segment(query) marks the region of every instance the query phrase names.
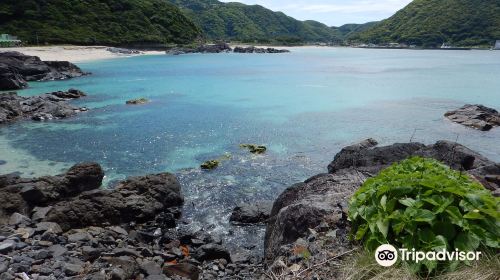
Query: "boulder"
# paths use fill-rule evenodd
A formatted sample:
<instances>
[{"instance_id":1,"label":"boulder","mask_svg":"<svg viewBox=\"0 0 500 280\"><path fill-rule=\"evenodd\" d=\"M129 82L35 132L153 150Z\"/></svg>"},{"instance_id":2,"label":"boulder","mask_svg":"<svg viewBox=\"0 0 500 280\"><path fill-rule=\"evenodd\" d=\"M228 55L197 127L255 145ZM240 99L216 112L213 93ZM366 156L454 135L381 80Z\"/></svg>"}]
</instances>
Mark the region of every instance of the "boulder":
<instances>
[{"instance_id":1,"label":"boulder","mask_svg":"<svg viewBox=\"0 0 500 280\"><path fill-rule=\"evenodd\" d=\"M231 258L230 254L223 246L219 244L211 243L212 244L207 244L203 245L196 249L197 250L193 253L193 257L199 261L204 262L202 261L207 261L220 259L224 259L230 262Z\"/></svg>"},{"instance_id":2,"label":"boulder","mask_svg":"<svg viewBox=\"0 0 500 280\"><path fill-rule=\"evenodd\" d=\"M488 131L495 127L500 126L500 114L497 110L481 105L474 105L468 104L456 110L450 111L445 113L445 117L454 122L466 126L471 127L483 131Z\"/></svg>"},{"instance_id":3,"label":"boulder","mask_svg":"<svg viewBox=\"0 0 500 280\"><path fill-rule=\"evenodd\" d=\"M187 263L179 263L181 264L165 265L163 268L163 272L166 276L173 277L183 277L192 280L198 280L201 272L199 268L194 265Z\"/></svg>"},{"instance_id":4,"label":"boulder","mask_svg":"<svg viewBox=\"0 0 500 280\"><path fill-rule=\"evenodd\" d=\"M364 182L367 177L365 174L354 169L346 169L333 174L321 174L311 178L302 183L297 184L285 190L277 199L274 203L271 214L271 218L268 220L265 238L265 255L266 259L272 260L280 254L280 246L292 243L301 237L305 237L308 233L308 230L316 227L325 222L333 229L338 229L347 233L347 201L359 186Z\"/></svg>"},{"instance_id":5,"label":"boulder","mask_svg":"<svg viewBox=\"0 0 500 280\"><path fill-rule=\"evenodd\" d=\"M48 176L37 178L26 179L14 174L0 176L0 224L4 224L8 223L8 218L16 212L28 216L33 209L33 219L37 221L43 220L51 208L46 206L50 203L55 203L61 200L79 195L81 192L99 188L101 185L104 174L102 169L97 163L82 163L71 167L67 173L54 176Z\"/></svg>"},{"instance_id":6,"label":"boulder","mask_svg":"<svg viewBox=\"0 0 500 280\"><path fill-rule=\"evenodd\" d=\"M241 224L251 224L264 223L269 217L271 213L273 203L269 201L265 201L267 202L263 202L252 204L241 204L234 208L232 213L230 217L230 221L234 223Z\"/></svg>"},{"instance_id":7,"label":"boulder","mask_svg":"<svg viewBox=\"0 0 500 280\"><path fill-rule=\"evenodd\" d=\"M180 186L177 180L172 174L166 173L161 174L133 177L118 184L114 190L97 190L85 192L78 196L67 200L62 201L53 205L53 209L49 212L45 220L59 223L64 230L76 227L127 223L132 221L137 222L143 222L151 220L161 213L169 213L169 208L181 206L183 202Z\"/></svg>"}]
</instances>

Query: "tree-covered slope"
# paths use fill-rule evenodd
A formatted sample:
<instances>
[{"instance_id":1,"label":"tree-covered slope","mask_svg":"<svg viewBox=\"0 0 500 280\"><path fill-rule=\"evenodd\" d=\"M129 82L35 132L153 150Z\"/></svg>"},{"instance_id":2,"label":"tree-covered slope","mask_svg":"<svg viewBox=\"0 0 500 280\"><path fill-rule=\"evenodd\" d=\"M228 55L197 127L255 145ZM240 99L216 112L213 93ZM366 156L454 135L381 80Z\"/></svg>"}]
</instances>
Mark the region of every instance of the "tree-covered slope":
<instances>
[{"instance_id":1,"label":"tree-covered slope","mask_svg":"<svg viewBox=\"0 0 500 280\"><path fill-rule=\"evenodd\" d=\"M445 43L461 46L467 46L491 44L496 39L500 39L500 0L415 0L391 17L364 32L359 33L353 38L361 41L374 43L391 42L401 42L425 46L438 46Z\"/></svg>"},{"instance_id":2,"label":"tree-covered slope","mask_svg":"<svg viewBox=\"0 0 500 280\"><path fill-rule=\"evenodd\" d=\"M339 27L332 27L334 28L338 31L340 35L343 39L347 39L357 34L365 31L379 23L380 22L373 21L375 22L370 22L363 24L345 24Z\"/></svg>"},{"instance_id":3,"label":"tree-covered slope","mask_svg":"<svg viewBox=\"0 0 500 280\"><path fill-rule=\"evenodd\" d=\"M192 19L199 25L208 39L236 40L252 42L254 41L267 42L275 41L288 42L303 42L330 41L338 36L336 30L316 21L299 21L280 12L275 12L258 5L247 5L239 3L224 3L214 0L168 0L177 5Z\"/></svg>"},{"instance_id":4,"label":"tree-covered slope","mask_svg":"<svg viewBox=\"0 0 500 280\"><path fill-rule=\"evenodd\" d=\"M8 33L19 36L22 40L31 43L46 43L103 44L118 45L136 43L185 43L190 42L200 35L200 31L195 24L182 13L178 8L164 0L0 0L0 33Z\"/></svg>"}]
</instances>

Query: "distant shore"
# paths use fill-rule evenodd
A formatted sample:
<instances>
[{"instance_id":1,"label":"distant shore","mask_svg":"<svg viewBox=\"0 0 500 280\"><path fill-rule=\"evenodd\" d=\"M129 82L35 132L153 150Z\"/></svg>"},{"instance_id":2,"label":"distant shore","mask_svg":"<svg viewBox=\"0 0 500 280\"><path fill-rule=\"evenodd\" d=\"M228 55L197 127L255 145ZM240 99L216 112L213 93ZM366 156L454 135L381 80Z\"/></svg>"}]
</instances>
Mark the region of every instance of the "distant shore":
<instances>
[{"instance_id":1,"label":"distant shore","mask_svg":"<svg viewBox=\"0 0 500 280\"><path fill-rule=\"evenodd\" d=\"M164 51L141 51L141 54L136 54L128 55L110 52L105 49L109 48L105 46L82 46L63 45L59 46L48 46L4 48L0 49L1 52L10 51L17 51L27 55L38 56L41 60L48 61L69 61L75 63L124 57L143 55L153 55L164 54Z\"/></svg>"}]
</instances>

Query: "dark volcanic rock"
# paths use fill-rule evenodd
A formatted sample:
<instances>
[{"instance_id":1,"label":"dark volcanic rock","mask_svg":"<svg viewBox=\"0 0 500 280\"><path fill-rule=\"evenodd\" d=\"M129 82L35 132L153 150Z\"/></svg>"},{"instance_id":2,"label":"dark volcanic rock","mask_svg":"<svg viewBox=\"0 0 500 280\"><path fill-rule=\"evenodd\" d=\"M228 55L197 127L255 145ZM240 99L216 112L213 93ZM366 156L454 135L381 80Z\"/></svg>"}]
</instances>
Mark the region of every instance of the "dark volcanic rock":
<instances>
[{"instance_id":1,"label":"dark volcanic rock","mask_svg":"<svg viewBox=\"0 0 500 280\"><path fill-rule=\"evenodd\" d=\"M472 105L468 104L458 109L447 112L444 116L452 121L463 125L484 131L488 131L495 127L500 126L500 115L498 111L494 109L481 105Z\"/></svg>"},{"instance_id":2,"label":"dark volcanic rock","mask_svg":"<svg viewBox=\"0 0 500 280\"><path fill-rule=\"evenodd\" d=\"M16 73L12 73L5 70L3 70L7 67L2 67L2 65L0 65L0 90L15 90L24 88L28 86L28 84L21 75L20 75Z\"/></svg>"},{"instance_id":3,"label":"dark volcanic rock","mask_svg":"<svg viewBox=\"0 0 500 280\"><path fill-rule=\"evenodd\" d=\"M66 61L41 61L39 57L25 55L18 52L0 52L0 90L13 90L23 88L27 86L27 81L42 81L67 79L82 76L88 74L83 72L78 66Z\"/></svg>"},{"instance_id":4,"label":"dark volcanic rock","mask_svg":"<svg viewBox=\"0 0 500 280\"><path fill-rule=\"evenodd\" d=\"M0 93L0 124L11 122L20 119L31 119L40 121L54 119L60 119L70 117L79 112L86 111L86 108L76 108L66 102L69 100L79 98L86 95L82 92L74 89L71 89L66 92L60 91L37 96L25 97L20 96L13 92L7 93Z\"/></svg>"},{"instance_id":5,"label":"dark volcanic rock","mask_svg":"<svg viewBox=\"0 0 500 280\"><path fill-rule=\"evenodd\" d=\"M235 53L287 53L291 51L285 49L265 48L259 48L252 46L248 47L235 47L234 50Z\"/></svg>"},{"instance_id":6,"label":"dark volcanic rock","mask_svg":"<svg viewBox=\"0 0 500 280\"><path fill-rule=\"evenodd\" d=\"M291 243L301 237L305 237L309 229L319 226L322 222L326 222L330 228L347 231L347 201L359 186L363 183L367 176L357 170L351 169L347 169L335 174L323 174L313 177L302 183L297 184L285 190L275 201L267 227L265 239L265 253L267 259L273 259L280 254L280 246Z\"/></svg>"},{"instance_id":7,"label":"dark volcanic rock","mask_svg":"<svg viewBox=\"0 0 500 280\"><path fill-rule=\"evenodd\" d=\"M207 261L219 259L224 259L231 262L231 258L230 254L222 245L211 243L212 244L207 244L200 247L194 252L194 258L200 261Z\"/></svg>"},{"instance_id":8,"label":"dark volcanic rock","mask_svg":"<svg viewBox=\"0 0 500 280\"><path fill-rule=\"evenodd\" d=\"M394 163L405 159L411 156L422 156L436 159L450 166L455 169L467 171L495 193L500 193L500 166L462 145L447 141L439 141L432 145L426 145L419 143L401 143L383 147L376 147L377 143L374 139L368 139L360 143L346 147L338 153L328 167L329 174L321 174L286 189L274 203L270 218L268 221L265 239L265 255L268 260L273 260L282 253L282 248L309 234L309 229L320 227L338 231L337 238L340 242L339 246L348 245L346 235L348 231L347 214L348 200L359 186L368 178L375 175L383 169Z\"/></svg>"},{"instance_id":9,"label":"dark volcanic rock","mask_svg":"<svg viewBox=\"0 0 500 280\"><path fill-rule=\"evenodd\" d=\"M115 190L97 190L83 193L77 197L57 203L48 214L46 220L59 223L63 229L68 229L74 227L125 223L133 221L138 222L144 222L155 218L156 215L163 212L168 212L168 208L181 206L183 202L183 198L180 190L180 186L176 179L173 175L166 173L144 176L142 177L134 177L118 184Z\"/></svg>"},{"instance_id":10,"label":"dark volcanic rock","mask_svg":"<svg viewBox=\"0 0 500 280\"><path fill-rule=\"evenodd\" d=\"M249 224L262 223L266 221L270 216L273 203L268 201L254 204L241 204L234 208L230 220L232 222L242 224Z\"/></svg>"},{"instance_id":11,"label":"dark volcanic rock","mask_svg":"<svg viewBox=\"0 0 500 280\"><path fill-rule=\"evenodd\" d=\"M232 50L228 43L218 43L216 44L210 44L202 45L197 48L195 52L204 53L214 53L229 52Z\"/></svg>"},{"instance_id":12,"label":"dark volcanic rock","mask_svg":"<svg viewBox=\"0 0 500 280\"><path fill-rule=\"evenodd\" d=\"M486 158L462 145L448 141L438 141L436 144L426 146L420 143L398 143L388 146L380 147L368 146L364 145L357 147L356 145L347 147L341 150L327 168L330 173L334 173L339 170L352 167L362 171L374 174L394 163L405 159L411 156L422 156L436 159L456 169L470 170L489 165L494 164Z\"/></svg>"},{"instance_id":13,"label":"dark volcanic rock","mask_svg":"<svg viewBox=\"0 0 500 280\"><path fill-rule=\"evenodd\" d=\"M47 176L39 178L29 179L25 179L15 175L6 175L0 176L0 224L8 222L8 217L16 212L29 215L32 209L36 210L33 216L34 220L42 220L51 208L43 208L49 203L55 203L63 199L75 196L84 191L99 188L102 182L104 175L102 168L97 163L82 163L74 166L65 174L54 176Z\"/></svg>"}]
</instances>

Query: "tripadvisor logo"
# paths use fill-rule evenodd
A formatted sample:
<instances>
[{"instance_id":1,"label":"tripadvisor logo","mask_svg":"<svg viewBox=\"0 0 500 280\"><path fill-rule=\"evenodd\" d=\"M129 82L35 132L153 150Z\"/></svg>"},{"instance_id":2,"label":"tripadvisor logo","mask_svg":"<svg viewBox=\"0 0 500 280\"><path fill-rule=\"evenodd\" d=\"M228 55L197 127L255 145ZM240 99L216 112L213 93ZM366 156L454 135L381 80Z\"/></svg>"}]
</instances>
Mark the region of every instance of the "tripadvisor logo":
<instances>
[{"instance_id":1,"label":"tripadvisor logo","mask_svg":"<svg viewBox=\"0 0 500 280\"><path fill-rule=\"evenodd\" d=\"M409 261L413 262L418 263L425 260L434 261L476 261L480 259L481 252L466 252L455 249L455 251L449 252L444 249L440 251L432 251L426 252L406 249L402 248L398 250L393 246L389 244L385 244L378 247L375 252L375 259L380 266L389 267L393 265L397 262L399 256L402 261Z\"/></svg>"}]
</instances>

